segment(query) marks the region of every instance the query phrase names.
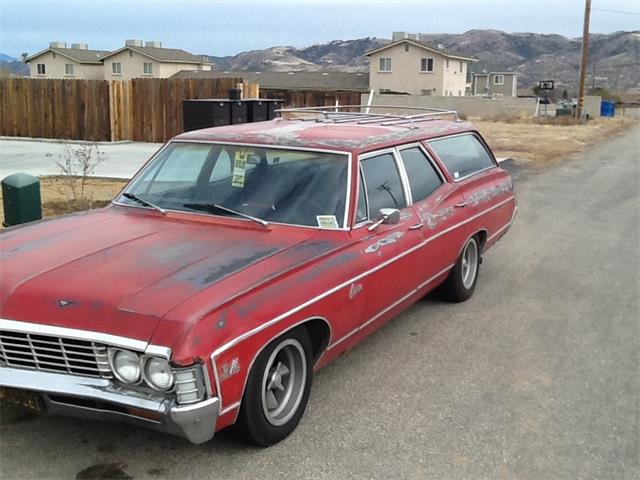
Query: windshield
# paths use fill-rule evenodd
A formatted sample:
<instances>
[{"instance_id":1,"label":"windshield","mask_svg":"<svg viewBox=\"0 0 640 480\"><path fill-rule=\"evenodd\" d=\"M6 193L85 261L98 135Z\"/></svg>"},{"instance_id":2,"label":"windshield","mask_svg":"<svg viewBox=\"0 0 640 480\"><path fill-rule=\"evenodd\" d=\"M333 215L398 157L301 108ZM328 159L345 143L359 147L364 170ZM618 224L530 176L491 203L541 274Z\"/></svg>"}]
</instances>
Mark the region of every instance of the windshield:
<instances>
[{"instance_id":1,"label":"windshield","mask_svg":"<svg viewBox=\"0 0 640 480\"><path fill-rule=\"evenodd\" d=\"M154 160L126 189L127 196L121 195L116 201L128 205L139 205L144 202L162 209L195 212L236 217L254 218L261 221L327 228L339 228L344 227L347 185L348 155L283 149L202 143L172 142Z\"/></svg>"}]
</instances>

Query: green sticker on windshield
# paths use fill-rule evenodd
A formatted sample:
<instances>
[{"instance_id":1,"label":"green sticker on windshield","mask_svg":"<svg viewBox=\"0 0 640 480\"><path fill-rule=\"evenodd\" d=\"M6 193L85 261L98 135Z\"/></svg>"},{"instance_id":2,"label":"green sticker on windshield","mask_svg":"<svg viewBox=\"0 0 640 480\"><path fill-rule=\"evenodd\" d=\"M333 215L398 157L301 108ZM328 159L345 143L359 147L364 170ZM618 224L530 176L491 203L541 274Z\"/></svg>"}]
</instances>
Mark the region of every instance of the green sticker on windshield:
<instances>
[{"instance_id":1,"label":"green sticker on windshield","mask_svg":"<svg viewBox=\"0 0 640 480\"><path fill-rule=\"evenodd\" d=\"M246 170L247 160L249 155L253 152L249 150L236 150L234 158L234 168L232 182L232 186L242 188L244 187Z\"/></svg>"}]
</instances>

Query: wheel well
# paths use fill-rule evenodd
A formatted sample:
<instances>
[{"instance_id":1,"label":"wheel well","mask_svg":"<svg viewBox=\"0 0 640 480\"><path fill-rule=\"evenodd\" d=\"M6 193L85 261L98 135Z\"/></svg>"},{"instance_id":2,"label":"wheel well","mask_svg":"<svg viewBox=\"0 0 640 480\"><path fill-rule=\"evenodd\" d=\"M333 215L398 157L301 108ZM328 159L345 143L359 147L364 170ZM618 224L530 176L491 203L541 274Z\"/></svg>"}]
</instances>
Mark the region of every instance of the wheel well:
<instances>
[{"instance_id":1,"label":"wheel well","mask_svg":"<svg viewBox=\"0 0 640 480\"><path fill-rule=\"evenodd\" d=\"M479 245L479 250L481 253L483 252L487 237L487 231L485 230L479 230L474 236L478 237Z\"/></svg>"},{"instance_id":2,"label":"wheel well","mask_svg":"<svg viewBox=\"0 0 640 480\"><path fill-rule=\"evenodd\" d=\"M316 363L328 345L330 338L330 328L326 320L317 318L316 319L312 319L300 325L307 330L312 346L314 363Z\"/></svg>"}]
</instances>

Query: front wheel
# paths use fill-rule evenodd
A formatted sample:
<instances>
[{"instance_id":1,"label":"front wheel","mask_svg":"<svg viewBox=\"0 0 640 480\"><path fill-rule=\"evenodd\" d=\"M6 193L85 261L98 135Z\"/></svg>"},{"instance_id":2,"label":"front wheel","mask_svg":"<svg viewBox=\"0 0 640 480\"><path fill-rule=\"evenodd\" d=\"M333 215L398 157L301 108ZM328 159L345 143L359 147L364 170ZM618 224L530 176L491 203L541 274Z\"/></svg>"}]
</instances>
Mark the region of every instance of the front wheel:
<instances>
[{"instance_id":1,"label":"front wheel","mask_svg":"<svg viewBox=\"0 0 640 480\"><path fill-rule=\"evenodd\" d=\"M237 422L237 426L242 439L259 446L270 446L284 439L295 429L303 414L309 397L312 380L312 366L311 343L306 329L298 328L276 339L261 352L251 369Z\"/></svg>"},{"instance_id":2,"label":"front wheel","mask_svg":"<svg viewBox=\"0 0 640 480\"><path fill-rule=\"evenodd\" d=\"M440 292L445 299L452 302L463 302L472 296L476 286L479 272L480 256L478 241L476 237L472 237L466 243L454 267L450 272L447 278L440 288Z\"/></svg>"}]
</instances>

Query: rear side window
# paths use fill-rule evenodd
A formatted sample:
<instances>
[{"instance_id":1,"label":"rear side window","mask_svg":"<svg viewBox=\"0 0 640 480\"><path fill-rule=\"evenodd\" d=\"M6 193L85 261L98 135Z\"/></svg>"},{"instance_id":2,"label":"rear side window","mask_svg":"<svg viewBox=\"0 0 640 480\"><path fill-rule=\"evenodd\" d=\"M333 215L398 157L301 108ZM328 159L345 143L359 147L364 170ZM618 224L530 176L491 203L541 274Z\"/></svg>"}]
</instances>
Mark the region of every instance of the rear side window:
<instances>
[{"instance_id":1,"label":"rear side window","mask_svg":"<svg viewBox=\"0 0 640 480\"><path fill-rule=\"evenodd\" d=\"M495 165L491 157L485 148L474 135L461 135L452 137L439 139L428 142L431 147L442 161L453 178L456 179L462 178Z\"/></svg>"},{"instance_id":2,"label":"rear side window","mask_svg":"<svg viewBox=\"0 0 640 480\"><path fill-rule=\"evenodd\" d=\"M417 147L400 150L400 155L402 159L409 181L412 198L414 202L420 201L428 196L442 184L442 181L438 174L423 151Z\"/></svg>"},{"instance_id":3,"label":"rear side window","mask_svg":"<svg viewBox=\"0 0 640 480\"><path fill-rule=\"evenodd\" d=\"M378 212L382 208L393 208L400 209L407 206L402 186L400 175L398 171L394 156L389 153L378 155L361 161L362 169L366 185L367 194L369 202L369 212L370 218L375 218Z\"/></svg>"}]
</instances>

